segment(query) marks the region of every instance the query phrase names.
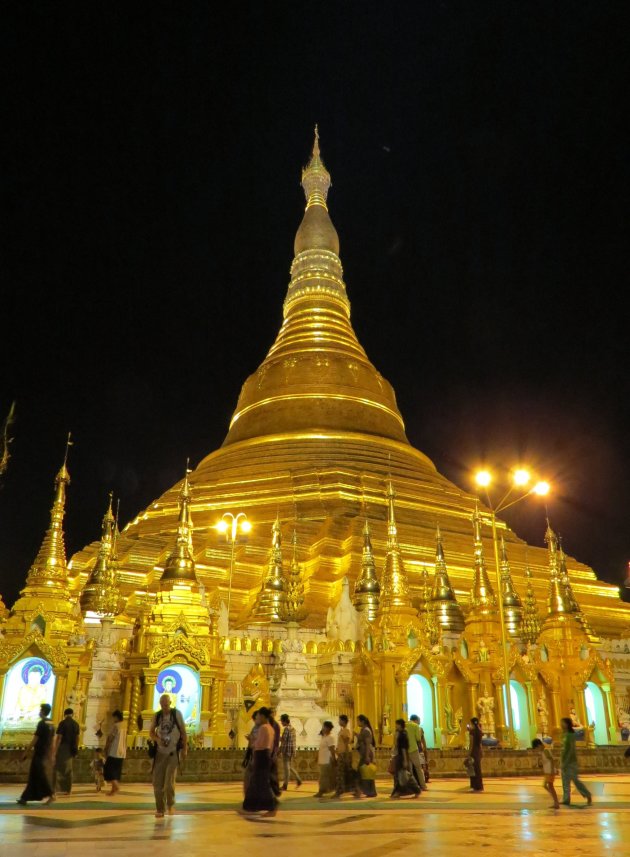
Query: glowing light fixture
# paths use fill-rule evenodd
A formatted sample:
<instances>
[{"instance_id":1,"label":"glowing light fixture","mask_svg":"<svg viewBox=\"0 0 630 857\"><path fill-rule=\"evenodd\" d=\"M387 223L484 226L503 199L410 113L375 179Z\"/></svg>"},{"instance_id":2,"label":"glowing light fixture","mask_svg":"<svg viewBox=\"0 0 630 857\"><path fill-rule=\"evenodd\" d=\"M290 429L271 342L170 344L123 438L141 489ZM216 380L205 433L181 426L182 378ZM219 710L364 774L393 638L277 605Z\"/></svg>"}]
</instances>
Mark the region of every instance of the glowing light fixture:
<instances>
[{"instance_id":1,"label":"glowing light fixture","mask_svg":"<svg viewBox=\"0 0 630 857\"><path fill-rule=\"evenodd\" d=\"M513 481L515 485L521 487L527 485L530 481L531 477L529 472L525 469L521 468L516 468L513 474Z\"/></svg>"},{"instance_id":2,"label":"glowing light fixture","mask_svg":"<svg viewBox=\"0 0 630 857\"><path fill-rule=\"evenodd\" d=\"M228 522L224 519L222 519L215 525L215 529L220 533L223 534L227 533L229 526Z\"/></svg>"},{"instance_id":3,"label":"glowing light fixture","mask_svg":"<svg viewBox=\"0 0 630 857\"><path fill-rule=\"evenodd\" d=\"M482 487L487 487L491 484L492 478L490 472L486 470L480 470L475 475L475 480L478 485Z\"/></svg>"},{"instance_id":4,"label":"glowing light fixture","mask_svg":"<svg viewBox=\"0 0 630 857\"><path fill-rule=\"evenodd\" d=\"M550 491L550 486L548 482L544 481L540 481L534 486L533 491L534 493L540 496L546 496Z\"/></svg>"}]
</instances>

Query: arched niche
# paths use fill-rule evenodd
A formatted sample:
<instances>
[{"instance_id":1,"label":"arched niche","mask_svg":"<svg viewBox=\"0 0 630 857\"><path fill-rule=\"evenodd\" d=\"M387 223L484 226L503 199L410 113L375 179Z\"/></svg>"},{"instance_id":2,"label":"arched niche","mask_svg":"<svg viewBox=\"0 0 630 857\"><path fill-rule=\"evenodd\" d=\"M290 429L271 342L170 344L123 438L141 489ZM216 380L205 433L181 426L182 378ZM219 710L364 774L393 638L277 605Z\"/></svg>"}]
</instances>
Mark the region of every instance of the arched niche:
<instances>
[{"instance_id":1,"label":"arched niche","mask_svg":"<svg viewBox=\"0 0 630 857\"><path fill-rule=\"evenodd\" d=\"M166 693L171 699L171 706L179 710L187 726L195 731L199 724L201 711L201 698L199 673L191 667L181 663L173 663L161 669L157 676L153 699L153 710L158 711L160 697Z\"/></svg>"},{"instance_id":2,"label":"arched niche","mask_svg":"<svg viewBox=\"0 0 630 857\"><path fill-rule=\"evenodd\" d=\"M407 706L408 716L415 714L419 716L424 732L428 749L435 747L435 734L433 688L432 683L423 675L417 673L410 676L407 682Z\"/></svg>"},{"instance_id":3,"label":"arched niche","mask_svg":"<svg viewBox=\"0 0 630 857\"><path fill-rule=\"evenodd\" d=\"M605 702L603 694L599 686L591 681L587 681L584 693L585 702L587 714L588 725L593 727L593 739L597 745L606 745L609 743L607 731L607 723L605 709Z\"/></svg>"},{"instance_id":4,"label":"arched niche","mask_svg":"<svg viewBox=\"0 0 630 857\"><path fill-rule=\"evenodd\" d=\"M517 679L510 679L510 699L512 715L512 722L519 749L525 749L531 746L531 726L526 688ZM507 721L507 708L505 694L505 687L503 687L503 695L506 723Z\"/></svg>"},{"instance_id":5,"label":"arched niche","mask_svg":"<svg viewBox=\"0 0 630 857\"><path fill-rule=\"evenodd\" d=\"M41 657L29 656L17 661L8 671L5 679L3 697L0 712L0 722L3 731L38 722L40 705L47 703L52 706L55 686L55 676L50 663Z\"/></svg>"}]
</instances>

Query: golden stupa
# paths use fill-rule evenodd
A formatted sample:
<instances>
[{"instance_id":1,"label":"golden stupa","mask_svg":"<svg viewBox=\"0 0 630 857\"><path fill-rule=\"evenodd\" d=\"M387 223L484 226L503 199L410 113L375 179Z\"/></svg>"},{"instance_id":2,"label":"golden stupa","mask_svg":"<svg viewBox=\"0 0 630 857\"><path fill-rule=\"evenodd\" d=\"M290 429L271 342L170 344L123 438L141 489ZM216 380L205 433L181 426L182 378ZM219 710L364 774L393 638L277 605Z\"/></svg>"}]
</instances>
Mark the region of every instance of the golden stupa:
<instances>
[{"instance_id":1,"label":"golden stupa","mask_svg":"<svg viewBox=\"0 0 630 857\"><path fill-rule=\"evenodd\" d=\"M317 130L312 155L301 177L307 205L295 238L293 263L279 334L259 368L245 381L224 444L126 526L116 540L116 596L126 605L115 621L120 628L134 629L119 646L124 665L120 704L139 737L144 736L155 698L157 673L173 659L201 673L201 721L217 747L225 740L226 700L268 699L272 666L258 664L255 652L318 656L318 685L332 713L361 708L375 718L384 744L391 735L391 721L407 704L406 681L421 668L435 688L435 746L453 746L465 738L460 712L487 711L491 697L497 703L497 734L510 741L499 698L506 666L518 678L534 736L559 727L559 718L571 703L582 723L586 722L585 684L592 678L601 690L607 740L612 740L616 727L612 666L597 653L600 637L623 637L630 625L630 608L620 600L617 587L599 581L593 570L558 550L554 535L545 547L528 547L502 520L495 521L501 543L498 581L489 513L474 496L443 477L426 455L410 446L392 387L370 362L352 327L337 234L326 207L331 178L321 159ZM89 604L87 584L108 561L104 544L95 542L71 558L69 584ZM222 538L215 525L227 513L246 518L252 528L247 540ZM353 610L365 626L351 640L335 639L330 629ZM231 653L251 653L247 676ZM502 649L499 607L503 610L509 648ZM329 653L348 654L346 674ZM289 630L288 644L281 643L282 629Z\"/></svg>"}]
</instances>

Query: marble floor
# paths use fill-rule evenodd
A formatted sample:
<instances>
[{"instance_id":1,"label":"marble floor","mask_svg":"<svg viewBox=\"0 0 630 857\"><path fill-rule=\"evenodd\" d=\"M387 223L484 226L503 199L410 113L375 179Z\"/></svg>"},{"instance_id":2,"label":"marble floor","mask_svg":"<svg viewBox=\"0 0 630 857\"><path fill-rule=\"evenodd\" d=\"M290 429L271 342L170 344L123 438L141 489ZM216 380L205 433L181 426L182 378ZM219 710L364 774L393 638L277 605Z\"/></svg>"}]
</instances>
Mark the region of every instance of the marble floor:
<instances>
[{"instance_id":1,"label":"marble floor","mask_svg":"<svg viewBox=\"0 0 630 857\"><path fill-rule=\"evenodd\" d=\"M587 779L594 796L593 807L587 808L579 797L573 806L554 811L539 779L486 779L484 794L470 794L465 780L433 780L421 799L388 800L389 782L376 783L382 797L357 801L346 795L342 801L313 799L314 784L305 783L299 791L293 787L283 795L281 808L276 818L242 817L236 813L242 791L237 784L181 784L177 790L177 814L157 821L149 785L127 784L116 798L108 798L81 784L72 795L46 808L35 803L21 808L14 803L22 788L16 785L0 785L0 856L5 857L103 857L113 851L135 857L213 857L250 857L253 850L280 849L283 855L317 857L377 857L410 853L426 856L477 857L481 854L562 855L569 857L630 854L630 775L598 775Z\"/></svg>"}]
</instances>

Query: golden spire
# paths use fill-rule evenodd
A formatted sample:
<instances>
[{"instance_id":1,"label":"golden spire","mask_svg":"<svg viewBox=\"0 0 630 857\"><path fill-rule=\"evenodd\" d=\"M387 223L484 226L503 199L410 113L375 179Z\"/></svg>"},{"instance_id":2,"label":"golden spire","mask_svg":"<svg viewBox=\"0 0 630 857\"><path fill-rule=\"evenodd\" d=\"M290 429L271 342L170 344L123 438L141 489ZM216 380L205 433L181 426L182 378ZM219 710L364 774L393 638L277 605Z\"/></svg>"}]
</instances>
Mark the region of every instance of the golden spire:
<instances>
[{"instance_id":1,"label":"golden spire","mask_svg":"<svg viewBox=\"0 0 630 857\"><path fill-rule=\"evenodd\" d=\"M399 608L407 608L411 606L409 595L408 581L398 540L394 506L395 494L391 479L388 483L387 501L388 505L388 532L387 551L381 587L380 609L389 610Z\"/></svg>"},{"instance_id":2,"label":"golden spire","mask_svg":"<svg viewBox=\"0 0 630 857\"><path fill-rule=\"evenodd\" d=\"M545 541L548 547L550 577L548 607L548 616L554 616L560 614L569 614L572 612L570 603L567 599L566 590L561 581L558 560L558 544L556 535L551 528L549 520L547 518L547 528L545 534Z\"/></svg>"},{"instance_id":3,"label":"golden spire","mask_svg":"<svg viewBox=\"0 0 630 857\"><path fill-rule=\"evenodd\" d=\"M579 604L575 595L571 584L566 561L566 555L563 549L561 537L558 537L558 560L560 583L564 590L565 598L571 613L575 614L583 629L589 638L594 641L598 639L591 627Z\"/></svg>"},{"instance_id":4,"label":"golden spire","mask_svg":"<svg viewBox=\"0 0 630 857\"><path fill-rule=\"evenodd\" d=\"M178 523L175 547L166 560L160 582L164 583L173 582L197 583L195 564L191 551L192 543L192 530L190 506L191 494L188 477L190 472L187 461L185 476L180 494Z\"/></svg>"},{"instance_id":5,"label":"golden spire","mask_svg":"<svg viewBox=\"0 0 630 857\"><path fill-rule=\"evenodd\" d=\"M527 588L525 604L523 610L522 635L524 642L532 644L536 643L541 629L541 624L536 601L532 585L532 571L528 564L525 569L525 573L527 580Z\"/></svg>"},{"instance_id":6,"label":"golden spire","mask_svg":"<svg viewBox=\"0 0 630 857\"><path fill-rule=\"evenodd\" d=\"M482 615L495 615L497 603L495 595L491 585L485 565L481 532L481 519L478 502L476 502L472 519L474 534L474 570L473 583L470 595L471 614L475 616Z\"/></svg>"},{"instance_id":7,"label":"golden spire","mask_svg":"<svg viewBox=\"0 0 630 857\"><path fill-rule=\"evenodd\" d=\"M301 175L307 207L295 238L295 254L291 268L291 278L284 303L282 328L262 365L244 383L224 446L254 437L298 431L329 430L375 435L406 443L403 421L397 406L393 390L369 361L350 324L350 310L339 252L339 240L327 210L327 196L330 185L330 175L322 163L317 131L311 159Z\"/></svg>"},{"instance_id":8,"label":"golden spire","mask_svg":"<svg viewBox=\"0 0 630 857\"><path fill-rule=\"evenodd\" d=\"M435 571L432 596L431 601L436 622L441 631L460 633L464 628L464 617L451 585L447 570L443 548L440 528L438 523L436 530L436 550Z\"/></svg>"},{"instance_id":9,"label":"golden spire","mask_svg":"<svg viewBox=\"0 0 630 857\"><path fill-rule=\"evenodd\" d=\"M433 602L432 601L432 585L430 581L427 567L423 564L421 570L421 582L420 589L421 595L419 600L418 613L421 621L421 625L428 642L432 645L438 642L440 629L436 621Z\"/></svg>"},{"instance_id":10,"label":"golden spire","mask_svg":"<svg viewBox=\"0 0 630 857\"><path fill-rule=\"evenodd\" d=\"M292 544L293 550L286 590L286 602L283 617L286 622L298 622L305 617L306 613L304 607L305 595L302 574L302 570L297 558L297 534L294 529L292 537Z\"/></svg>"},{"instance_id":11,"label":"golden spire","mask_svg":"<svg viewBox=\"0 0 630 857\"><path fill-rule=\"evenodd\" d=\"M109 497L108 507L102 521L102 532L98 554L85 586L80 597L80 603L82 611L89 611L98 612L97 607L101 600L112 554L114 536L115 520L112 509L113 496L111 491Z\"/></svg>"},{"instance_id":12,"label":"golden spire","mask_svg":"<svg viewBox=\"0 0 630 857\"><path fill-rule=\"evenodd\" d=\"M379 609L380 593L380 586L378 579L371 541L369 523L367 517L363 530L363 546L361 570L355 584L353 598L353 605L358 612L366 611L368 622L373 622Z\"/></svg>"},{"instance_id":13,"label":"golden spire","mask_svg":"<svg viewBox=\"0 0 630 857\"><path fill-rule=\"evenodd\" d=\"M286 606L286 582L283 567L282 540L279 517L277 517L272 527L272 543L266 572L252 612L252 617L256 623L275 622L283 622Z\"/></svg>"},{"instance_id":14,"label":"golden spire","mask_svg":"<svg viewBox=\"0 0 630 857\"><path fill-rule=\"evenodd\" d=\"M55 495L51 513L50 524L36 558L28 574L25 588L22 595L34 594L33 590L42 588L46 594L54 594L58 597L69 597L67 584L68 580L68 573L65 550L63 527L63 521L65 513L66 488L70 481L67 465L68 448L72 443L68 434L64 462L55 479Z\"/></svg>"},{"instance_id":15,"label":"golden spire","mask_svg":"<svg viewBox=\"0 0 630 857\"><path fill-rule=\"evenodd\" d=\"M523 607L522 602L514 587L511 575L510 567L503 535L501 535L501 559L500 566L501 588L501 595L503 602L504 616L508 637L517 638L521 637L522 632L523 614Z\"/></svg>"}]
</instances>

